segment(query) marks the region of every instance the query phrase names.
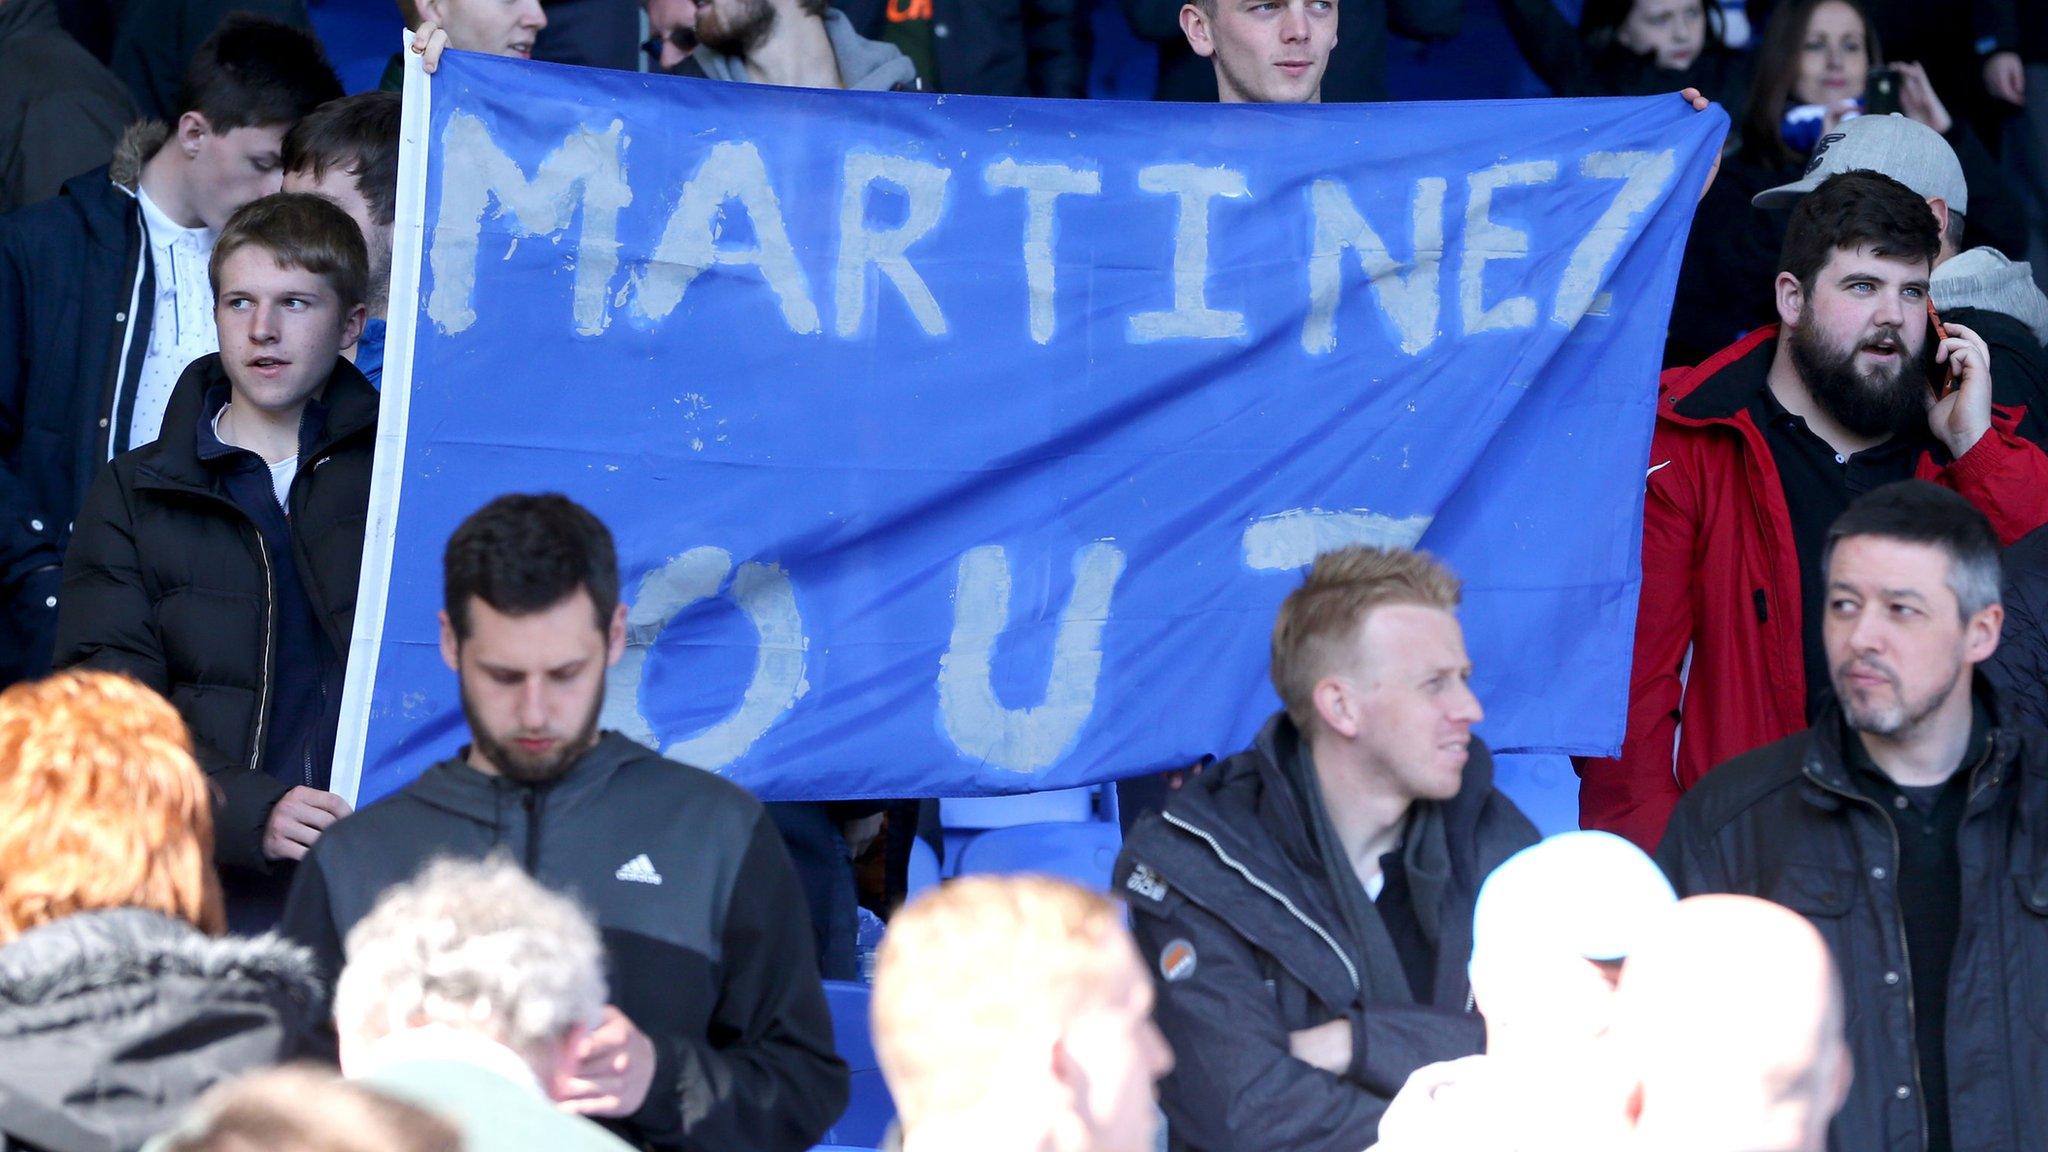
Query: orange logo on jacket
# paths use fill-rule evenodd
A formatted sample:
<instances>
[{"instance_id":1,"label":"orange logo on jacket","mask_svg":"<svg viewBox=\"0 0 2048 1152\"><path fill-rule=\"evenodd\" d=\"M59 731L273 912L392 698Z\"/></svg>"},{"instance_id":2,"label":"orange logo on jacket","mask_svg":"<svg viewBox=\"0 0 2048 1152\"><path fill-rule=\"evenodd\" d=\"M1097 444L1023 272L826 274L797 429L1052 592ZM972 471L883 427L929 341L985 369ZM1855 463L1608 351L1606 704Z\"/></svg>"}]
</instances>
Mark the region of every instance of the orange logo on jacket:
<instances>
[{"instance_id":1,"label":"orange logo on jacket","mask_svg":"<svg viewBox=\"0 0 2048 1152\"><path fill-rule=\"evenodd\" d=\"M890 23L900 23L922 20L931 20L933 16L933 0L888 0L885 14Z\"/></svg>"}]
</instances>

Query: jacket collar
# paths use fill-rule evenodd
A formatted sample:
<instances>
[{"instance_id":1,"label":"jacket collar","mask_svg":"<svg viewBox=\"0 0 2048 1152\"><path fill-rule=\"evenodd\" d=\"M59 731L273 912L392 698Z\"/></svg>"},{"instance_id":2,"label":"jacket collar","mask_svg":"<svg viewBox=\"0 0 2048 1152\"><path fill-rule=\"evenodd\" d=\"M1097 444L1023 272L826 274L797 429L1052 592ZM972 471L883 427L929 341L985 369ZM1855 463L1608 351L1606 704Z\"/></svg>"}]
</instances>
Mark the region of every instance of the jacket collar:
<instances>
[{"instance_id":1,"label":"jacket collar","mask_svg":"<svg viewBox=\"0 0 2048 1152\"><path fill-rule=\"evenodd\" d=\"M322 1000L316 969L307 951L276 936L209 938L187 923L138 907L71 914L25 932L0 950L0 1017L8 1021L0 1036L31 1030L37 1022L61 1023L77 1014L64 1004L113 993L138 983L181 977L216 986L225 997L231 984L255 985L267 991L271 999L294 1010L301 1024L310 1024Z\"/></svg>"},{"instance_id":2,"label":"jacket collar","mask_svg":"<svg viewBox=\"0 0 2048 1152\"><path fill-rule=\"evenodd\" d=\"M405 790L405 794L431 806L494 828L501 827L508 805L515 806L527 793L546 797L551 807L573 802L603 788L623 764L650 754L646 748L615 732L602 732L595 745L576 759L561 777L543 784L524 784L484 773L467 762L467 746L456 756L433 765Z\"/></svg>"},{"instance_id":3,"label":"jacket collar","mask_svg":"<svg viewBox=\"0 0 2048 1152\"><path fill-rule=\"evenodd\" d=\"M1776 351L1777 325L1769 325L1756 330L1665 385L1660 415L1688 425L1747 421L1744 411L1757 394L1768 387L1768 372Z\"/></svg>"},{"instance_id":4,"label":"jacket collar","mask_svg":"<svg viewBox=\"0 0 2048 1152\"><path fill-rule=\"evenodd\" d=\"M207 408L207 396L217 387L227 387L227 378L217 352L194 361L181 376L167 404L160 437L153 443L138 450L137 486L215 494L220 479L202 455L198 423L212 414ZM306 466L344 440L375 428L379 395L347 359L339 359L320 397L326 415L321 433L302 455L302 464Z\"/></svg>"},{"instance_id":5,"label":"jacket collar","mask_svg":"<svg viewBox=\"0 0 2048 1152\"><path fill-rule=\"evenodd\" d=\"M1816 715L1810 730L1802 773L1820 792L1808 791L1808 799L1827 809L1839 808L1844 800L1861 796L1850 777L1851 770L1841 736L1846 727L1839 703L1831 695ZM1973 676L1972 693L1988 712L1991 727L1988 754L1980 764L1962 769L1976 774L1969 786L1969 811L1977 810L1984 795L1995 795L2008 777L2019 775L2021 766L2016 763L2021 744L2016 735L2004 724L1998 692L1979 670Z\"/></svg>"}]
</instances>

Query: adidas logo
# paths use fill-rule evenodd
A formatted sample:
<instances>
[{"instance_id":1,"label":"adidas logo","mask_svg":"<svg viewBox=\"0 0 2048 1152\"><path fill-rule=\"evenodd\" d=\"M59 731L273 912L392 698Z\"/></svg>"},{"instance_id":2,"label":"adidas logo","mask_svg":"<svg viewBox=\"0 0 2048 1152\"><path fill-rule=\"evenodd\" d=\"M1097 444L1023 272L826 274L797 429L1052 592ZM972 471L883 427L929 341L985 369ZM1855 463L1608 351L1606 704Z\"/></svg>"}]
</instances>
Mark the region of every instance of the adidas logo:
<instances>
[{"instance_id":1,"label":"adidas logo","mask_svg":"<svg viewBox=\"0 0 2048 1152\"><path fill-rule=\"evenodd\" d=\"M662 877L645 854L639 854L616 870L615 875L618 880L656 885L662 884Z\"/></svg>"}]
</instances>

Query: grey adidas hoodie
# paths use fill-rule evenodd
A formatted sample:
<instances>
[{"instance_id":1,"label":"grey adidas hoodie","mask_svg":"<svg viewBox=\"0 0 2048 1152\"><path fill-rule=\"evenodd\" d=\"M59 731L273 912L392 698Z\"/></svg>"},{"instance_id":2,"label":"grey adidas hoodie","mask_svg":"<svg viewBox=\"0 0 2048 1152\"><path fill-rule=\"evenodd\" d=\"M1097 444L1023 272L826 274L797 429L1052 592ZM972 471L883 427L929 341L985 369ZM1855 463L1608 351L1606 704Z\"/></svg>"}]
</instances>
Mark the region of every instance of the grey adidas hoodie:
<instances>
[{"instance_id":1,"label":"grey adidas hoodie","mask_svg":"<svg viewBox=\"0 0 2048 1152\"><path fill-rule=\"evenodd\" d=\"M2028 263L2013 261L1992 247L1977 247L1959 254L1935 269L1930 282L1936 307L1943 312L1959 308L1977 308L2010 316L2026 325L2037 340L2048 345L2048 299L2037 286Z\"/></svg>"},{"instance_id":2,"label":"grey adidas hoodie","mask_svg":"<svg viewBox=\"0 0 2048 1152\"><path fill-rule=\"evenodd\" d=\"M823 16L826 31L847 90L878 91L915 89L917 83L916 69L909 58L893 45L861 37L846 17L836 9L828 9ZM700 46L690 57L710 79L751 83L743 60Z\"/></svg>"},{"instance_id":3,"label":"grey adidas hoodie","mask_svg":"<svg viewBox=\"0 0 2048 1152\"><path fill-rule=\"evenodd\" d=\"M606 733L552 782L525 784L480 772L461 755L430 767L413 784L340 820L323 834L298 869L279 930L309 948L330 981L340 969L346 936L383 893L438 855L472 859L505 853L543 886L572 895L591 914L603 934L612 1002L649 1037L656 1051L655 1082L638 1114L607 1125L641 1147L794 1152L810 1149L844 1110L848 1089L848 1068L836 1054L803 894L783 842L758 800L724 778L668 760L616 733Z\"/></svg>"}]
</instances>

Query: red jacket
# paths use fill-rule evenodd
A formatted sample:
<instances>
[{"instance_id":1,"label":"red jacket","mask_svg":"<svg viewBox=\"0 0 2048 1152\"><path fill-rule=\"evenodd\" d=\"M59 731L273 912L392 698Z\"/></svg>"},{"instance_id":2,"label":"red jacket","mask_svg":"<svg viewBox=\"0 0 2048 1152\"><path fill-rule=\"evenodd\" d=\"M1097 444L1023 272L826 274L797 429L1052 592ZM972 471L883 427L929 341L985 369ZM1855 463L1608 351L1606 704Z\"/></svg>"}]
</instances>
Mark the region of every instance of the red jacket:
<instances>
[{"instance_id":1,"label":"red jacket","mask_svg":"<svg viewBox=\"0 0 2048 1152\"><path fill-rule=\"evenodd\" d=\"M1747 357L1761 357L1767 370L1778 329L1774 325L1755 332L1696 367L1663 373L1647 483L1641 587L1626 730L1620 758L1578 759L1582 827L1611 831L1653 851L1680 796L1712 767L1807 727L1799 568L1791 523L1775 461L1747 410L1762 374L1753 362L1740 372L1723 371ZM1963 456L1944 467L1927 453L1918 461L1916 475L1953 489L1985 512L2004 544L2048 522L2048 456L2013 433L2021 410L1999 409L1992 430Z\"/></svg>"}]
</instances>

